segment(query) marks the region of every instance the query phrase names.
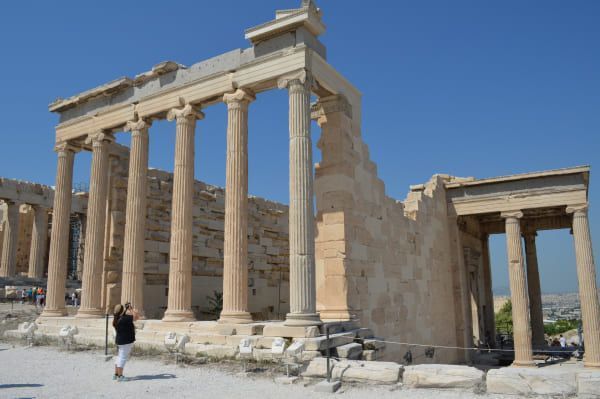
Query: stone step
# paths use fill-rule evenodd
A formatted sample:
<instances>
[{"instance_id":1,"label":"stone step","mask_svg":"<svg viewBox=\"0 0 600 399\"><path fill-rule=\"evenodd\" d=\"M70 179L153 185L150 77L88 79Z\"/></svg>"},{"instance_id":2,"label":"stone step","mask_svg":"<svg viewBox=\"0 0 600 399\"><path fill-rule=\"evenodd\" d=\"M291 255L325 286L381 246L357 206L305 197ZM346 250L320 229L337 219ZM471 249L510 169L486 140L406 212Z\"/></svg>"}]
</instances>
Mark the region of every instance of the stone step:
<instances>
[{"instance_id":1,"label":"stone step","mask_svg":"<svg viewBox=\"0 0 600 399\"><path fill-rule=\"evenodd\" d=\"M304 343L304 350L319 350L323 351L327 349L327 338L323 336L312 338L298 338L293 341L300 341ZM329 338L329 348L333 348L354 342L354 334L350 332L346 333L331 334Z\"/></svg>"},{"instance_id":2,"label":"stone step","mask_svg":"<svg viewBox=\"0 0 600 399\"><path fill-rule=\"evenodd\" d=\"M429 364L420 364L422 365L409 366L405 367L403 378L403 382L406 387L413 388L434 388L438 389L451 388L456 388L478 390L483 389L485 373L473 367L457 365Z\"/></svg>"},{"instance_id":3,"label":"stone step","mask_svg":"<svg viewBox=\"0 0 600 399\"><path fill-rule=\"evenodd\" d=\"M404 369L403 366L393 362L378 362L340 359L340 361L332 360L332 378L344 381L350 381L383 384L396 384L402 375ZM317 378L326 378L326 358L315 358L309 364L303 375L304 377Z\"/></svg>"}]
</instances>

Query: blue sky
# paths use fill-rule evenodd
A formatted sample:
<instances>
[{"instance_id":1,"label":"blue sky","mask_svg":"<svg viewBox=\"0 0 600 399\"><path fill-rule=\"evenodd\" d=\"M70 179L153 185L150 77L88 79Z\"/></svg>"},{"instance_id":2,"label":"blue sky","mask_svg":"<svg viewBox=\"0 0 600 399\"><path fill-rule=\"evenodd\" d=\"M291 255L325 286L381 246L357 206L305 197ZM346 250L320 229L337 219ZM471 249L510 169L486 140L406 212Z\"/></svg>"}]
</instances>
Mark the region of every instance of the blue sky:
<instances>
[{"instance_id":1,"label":"blue sky","mask_svg":"<svg viewBox=\"0 0 600 399\"><path fill-rule=\"evenodd\" d=\"M363 92L363 134L391 197L404 200L409 185L424 182L434 173L484 177L587 164L591 164L590 217L596 257L600 257L600 189L595 172L600 156L600 2L592 0L569 2L556 0L484 2L475 0L397 1L321 0L327 32L321 39L328 48L328 60ZM232 49L249 47L243 36L244 29L272 19L275 9L296 7L300 0L223 1L217 2L181 1L107 1L97 2L65 1L48 2L25 0L4 3L0 15L0 117L3 122L0 132L0 176L54 184L56 158L52 148L56 116L47 112L47 105L57 97L67 97L122 76L133 76L166 59L189 65ZM287 203L287 96L282 90L261 94L250 108L250 193ZM577 287L572 238L566 230L540 233L537 241L543 292L574 291ZM196 179L224 186L226 111L222 104L205 109L206 119L199 122L196 140ZM151 129L150 166L173 170L174 125L157 121ZM494 286L500 290L508 286L504 236L491 237ZM74 182L88 181L90 160L89 154L78 154ZM127 144L127 136L121 133L119 141Z\"/></svg>"}]
</instances>

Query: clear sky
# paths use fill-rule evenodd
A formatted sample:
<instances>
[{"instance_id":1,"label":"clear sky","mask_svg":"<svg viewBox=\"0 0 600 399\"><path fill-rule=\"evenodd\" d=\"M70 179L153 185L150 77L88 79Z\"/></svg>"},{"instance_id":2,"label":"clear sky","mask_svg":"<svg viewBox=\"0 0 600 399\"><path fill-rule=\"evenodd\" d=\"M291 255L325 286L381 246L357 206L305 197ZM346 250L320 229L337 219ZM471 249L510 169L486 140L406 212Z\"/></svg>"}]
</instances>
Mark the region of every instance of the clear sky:
<instances>
[{"instance_id":1,"label":"clear sky","mask_svg":"<svg viewBox=\"0 0 600 399\"><path fill-rule=\"evenodd\" d=\"M328 60L363 92L363 134L391 197L404 200L410 184L425 182L434 173L485 177L587 164L591 165L590 214L596 257L600 259L600 176L594 170L600 159L600 2L595 0L567 1L558 0L482 2L478 0L398 1L320 0L328 30L322 39L328 50ZM296 8L301 0L221 1L39 1L23 0L3 3L0 18L0 176L54 184L56 157L52 150L56 116L48 112L47 105L57 97L67 97L122 76L134 76L167 59L188 65L236 48L248 47L243 30L273 18L275 9ZM287 95L282 90L261 94L250 108L250 193L288 203ZM537 240L543 292L576 291L577 285L572 238L566 230L541 233ZM198 123L196 142L196 178L217 185L225 185L225 106L219 105L205 109L206 119ZM164 170L173 170L174 124L156 121L151 130L150 165ZM504 236L491 238L494 286L499 292L508 286ZM89 154L77 154L75 182L88 182L90 162ZM118 135L119 142L128 143L126 134Z\"/></svg>"}]
</instances>

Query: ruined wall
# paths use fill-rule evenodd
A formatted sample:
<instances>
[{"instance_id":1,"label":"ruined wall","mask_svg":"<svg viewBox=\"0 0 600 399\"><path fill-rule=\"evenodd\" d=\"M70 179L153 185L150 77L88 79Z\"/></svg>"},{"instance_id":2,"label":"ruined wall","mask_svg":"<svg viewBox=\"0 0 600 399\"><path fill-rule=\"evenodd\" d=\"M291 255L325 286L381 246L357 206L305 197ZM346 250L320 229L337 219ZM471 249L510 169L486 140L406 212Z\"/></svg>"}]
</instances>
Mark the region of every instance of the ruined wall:
<instances>
[{"instance_id":1,"label":"ruined wall","mask_svg":"<svg viewBox=\"0 0 600 399\"><path fill-rule=\"evenodd\" d=\"M249 259L249 303L250 311L256 319L282 319L289 310L288 206L254 197L249 197L248 241ZM197 181L194 189L193 260L192 304L198 319L215 318L209 312L208 296L213 297L215 291L222 293L224 230L224 189ZM145 299L147 311L151 317L161 317L167 302L171 208L173 177L171 173L150 169L148 181L148 200L146 228L145 257L145 276L146 280Z\"/></svg>"},{"instance_id":2,"label":"ruined wall","mask_svg":"<svg viewBox=\"0 0 600 399\"><path fill-rule=\"evenodd\" d=\"M314 112L322 131L318 145L322 152L322 160L316 168L315 190L317 197L317 307L325 320L343 320L345 316L358 319L361 326L372 328L378 336L395 341L453 346L457 344L452 264L449 260L452 249L449 238L447 209L444 185L445 176L435 176L426 184L410 193L404 203L386 196L384 183L378 178L376 166L370 159L367 145L362 141L360 129L360 103L348 104L343 97L322 98ZM438 362L445 363L461 361L461 352L454 349L437 349L433 359L426 359L423 355L424 348L412 347L414 362ZM387 344L386 358L399 361L410 347Z\"/></svg>"},{"instance_id":3,"label":"ruined wall","mask_svg":"<svg viewBox=\"0 0 600 399\"><path fill-rule=\"evenodd\" d=\"M249 252L249 308L256 320L283 319L289 310L288 206L251 196L249 202L248 248ZM198 319L213 319L217 316L210 313L208 297L214 297L215 291L222 294L224 231L224 189L197 181L195 185L193 218L192 305ZM144 298L146 315L150 318L161 318L167 305L171 215L173 174L150 168L148 176L147 209L145 251L145 285ZM117 146L111 158L111 188L108 207L107 230L104 270L106 306L110 308L120 301L124 238L124 228L127 190L128 156L126 147Z\"/></svg>"},{"instance_id":4,"label":"ruined wall","mask_svg":"<svg viewBox=\"0 0 600 399\"><path fill-rule=\"evenodd\" d=\"M29 267L29 259L33 226L33 212L29 206L20 206L19 225L19 234L16 258L16 275L23 274L27 275Z\"/></svg>"}]
</instances>

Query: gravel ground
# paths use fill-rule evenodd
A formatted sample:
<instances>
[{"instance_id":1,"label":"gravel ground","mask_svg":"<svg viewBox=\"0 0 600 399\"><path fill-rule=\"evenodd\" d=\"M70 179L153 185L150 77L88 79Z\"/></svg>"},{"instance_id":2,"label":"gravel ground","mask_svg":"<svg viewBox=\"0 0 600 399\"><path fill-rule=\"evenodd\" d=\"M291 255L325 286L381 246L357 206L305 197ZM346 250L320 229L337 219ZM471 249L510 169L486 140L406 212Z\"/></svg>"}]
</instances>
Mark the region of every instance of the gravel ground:
<instances>
[{"instance_id":1,"label":"gravel ground","mask_svg":"<svg viewBox=\"0 0 600 399\"><path fill-rule=\"evenodd\" d=\"M131 398L135 397L208 398L246 399L253 398L283 398L287 399L328 398L330 394L318 394L304 381L294 385L284 385L273 382L273 375L266 373L252 373L249 377L237 375L240 365L226 367L218 364L209 364L194 366L182 366L145 358L132 358L126 367L125 374L132 379L127 382L112 382L113 362L104 362L99 351L67 352L56 347L36 347L28 348L0 342L0 398L102 398L106 397ZM422 398L426 399L451 398L506 398L501 396L481 395L462 391L404 390L400 386L345 385L337 396L349 399L374 397L378 399L397 398Z\"/></svg>"}]
</instances>

